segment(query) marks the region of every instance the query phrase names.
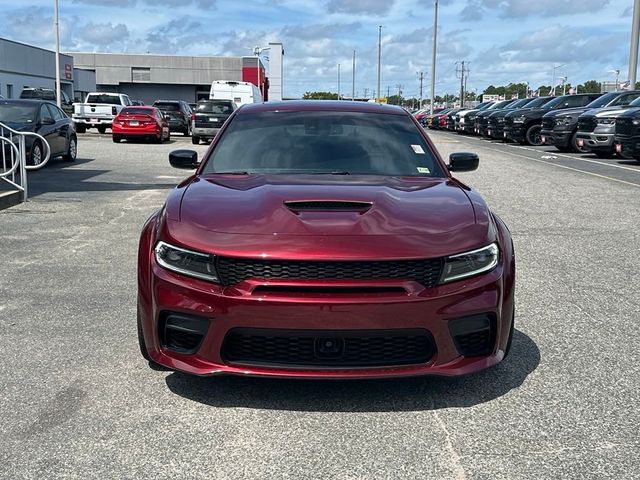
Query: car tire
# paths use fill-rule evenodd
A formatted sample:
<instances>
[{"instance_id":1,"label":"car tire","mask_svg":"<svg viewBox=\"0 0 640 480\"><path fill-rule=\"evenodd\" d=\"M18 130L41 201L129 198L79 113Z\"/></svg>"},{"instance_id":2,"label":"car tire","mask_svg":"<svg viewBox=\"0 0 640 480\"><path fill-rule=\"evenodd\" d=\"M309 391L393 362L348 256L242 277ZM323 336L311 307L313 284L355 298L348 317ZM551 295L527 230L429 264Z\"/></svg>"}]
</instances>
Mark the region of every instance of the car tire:
<instances>
[{"instance_id":1,"label":"car tire","mask_svg":"<svg viewBox=\"0 0 640 480\"><path fill-rule=\"evenodd\" d=\"M186 136L191 136L191 130L189 126L188 125L184 131L183 130L183 135Z\"/></svg>"},{"instance_id":2,"label":"car tire","mask_svg":"<svg viewBox=\"0 0 640 480\"><path fill-rule=\"evenodd\" d=\"M112 141L115 143L120 143L122 139L122 137L114 134L112 137Z\"/></svg>"},{"instance_id":3,"label":"car tire","mask_svg":"<svg viewBox=\"0 0 640 480\"><path fill-rule=\"evenodd\" d=\"M570 150L571 150L577 153L588 153L589 151L588 149L584 147L585 146L581 147L578 145L577 130L572 136L570 142Z\"/></svg>"},{"instance_id":4,"label":"car tire","mask_svg":"<svg viewBox=\"0 0 640 480\"><path fill-rule=\"evenodd\" d=\"M196 136L192 136L192 144L197 145L199 145L200 141L200 138Z\"/></svg>"},{"instance_id":5,"label":"car tire","mask_svg":"<svg viewBox=\"0 0 640 480\"><path fill-rule=\"evenodd\" d=\"M100 134L105 134L106 132L107 127L105 126L98 126L97 129Z\"/></svg>"},{"instance_id":6,"label":"car tire","mask_svg":"<svg viewBox=\"0 0 640 480\"><path fill-rule=\"evenodd\" d=\"M32 166L36 166L43 162L44 156L43 148L40 140L35 140L31 147L29 153L28 164Z\"/></svg>"},{"instance_id":7,"label":"car tire","mask_svg":"<svg viewBox=\"0 0 640 480\"><path fill-rule=\"evenodd\" d=\"M142 330L140 315L138 309L137 314L137 329L138 343L141 355L147 361L150 368L154 370L163 371L171 371L171 369L163 366L152 360L148 352L144 338Z\"/></svg>"},{"instance_id":8,"label":"car tire","mask_svg":"<svg viewBox=\"0 0 640 480\"><path fill-rule=\"evenodd\" d=\"M75 135L72 135L69 140L66 153L62 156L63 162L75 162L77 155L77 139Z\"/></svg>"},{"instance_id":9,"label":"car tire","mask_svg":"<svg viewBox=\"0 0 640 480\"><path fill-rule=\"evenodd\" d=\"M76 127L76 132L82 134L86 133L86 126L83 124L77 124Z\"/></svg>"},{"instance_id":10,"label":"car tire","mask_svg":"<svg viewBox=\"0 0 640 480\"><path fill-rule=\"evenodd\" d=\"M540 133L542 129L541 125L533 125L528 128L526 133L525 140L526 138L526 143L532 146L541 146L542 144L541 133Z\"/></svg>"}]
</instances>

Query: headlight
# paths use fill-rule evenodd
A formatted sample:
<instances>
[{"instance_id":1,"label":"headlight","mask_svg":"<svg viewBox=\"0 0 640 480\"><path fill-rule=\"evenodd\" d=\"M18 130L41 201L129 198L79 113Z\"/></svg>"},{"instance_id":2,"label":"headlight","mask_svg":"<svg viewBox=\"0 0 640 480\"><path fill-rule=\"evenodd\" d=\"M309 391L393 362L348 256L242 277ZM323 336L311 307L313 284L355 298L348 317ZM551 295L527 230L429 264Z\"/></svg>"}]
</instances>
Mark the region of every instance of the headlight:
<instances>
[{"instance_id":1,"label":"headlight","mask_svg":"<svg viewBox=\"0 0 640 480\"><path fill-rule=\"evenodd\" d=\"M497 118L497 124L503 124L505 120L503 119L505 118Z\"/></svg>"},{"instance_id":2,"label":"headlight","mask_svg":"<svg viewBox=\"0 0 640 480\"><path fill-rule=\"evenodd\" d=\"M524 123L525 121L525 117L523 114L522 116L516 117L513 118L513 123Z\"/></svg>"},{"instance_id":3,"label":"headlight","mask_svg":"<svg viewBox=\"0 0 640 480\"><path fill-rule=\"evenodd\" d=\"M611 118L598 118L600 119L596 119L596 123L600 125L614 125L615 123L615 119Z\"/></svg>"},{"instance_id":4,"label":"headlight","mask_svg":"<svg viewBox=\"0 0 640 480\"><path fill-rule=\"evenodd\" d=\"M571 117L556 117L556 125L568 125L574 122L573 118Z\"/></svg>"},{"instance_id":5,"label":"headlight","mask_svg":"<svg viewBox=\"0 0 640 480\"><path fill-rule=\"evenodd\" d=\"M632 121L633 125L640 125L640 120L635 119Z\"/></svg>"},{"instance_id":6,"label":"headlight","mask_svg":"<svg viewBox=\"0 0 640 480\"><path fill-rule=\"evenodd\" d=\"M486 247L468 252L451 256L445 258L444 268L440 283L445 283L480 274L492 270L498 264L499 254L498 246L494 243Z\"/></svg>"},{"instance_id":7,"label":"headlight","mask_svg":"<svg viewBox=\"0 0 640 480\"><path fill-rule=\"evenodd\" d=\"M212 255L196 252L173 246L161 241L155 246L155 257L159 265L169 270L208 281L219 282L219 278L214 266L215 257Z\"/></svg>"}]
</instances>

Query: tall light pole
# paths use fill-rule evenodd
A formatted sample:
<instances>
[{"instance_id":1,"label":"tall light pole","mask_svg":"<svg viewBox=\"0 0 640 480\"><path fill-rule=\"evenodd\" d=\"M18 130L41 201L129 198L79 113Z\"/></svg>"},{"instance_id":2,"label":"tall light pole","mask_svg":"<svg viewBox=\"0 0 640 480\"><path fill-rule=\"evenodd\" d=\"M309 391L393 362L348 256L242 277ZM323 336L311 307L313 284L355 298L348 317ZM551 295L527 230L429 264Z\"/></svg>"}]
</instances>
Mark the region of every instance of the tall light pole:
<instances>
[{"instance_id":1,"label":"tall light pole","mask_svg":"<svg viewBox=\"0 0 640 480\"><path fill-rule=\"evenodd\" d=\"M632 29L630 46L629 69L629 75L630 89L635 89L636 78L637 74L638 54L638 50L640 35L640 0L635 0L634 3Z\"/></svg>"},{"instance_id":2,"label":"tall light pole","mask_svg":"<svg viewBox=\"0 0 640 480\"><path fill-rule=\"evenodd\" d=\"M54 23L56 43L55 67L56 69L56 102L59 108L61 106L61 90L60 67L60 45L59 22L59 17L58 0L54 0Z\"/></svg>"},{"instance_id":3,"label":"tall light pole","mask_svg":"<svg viewBox=\"0 0 640 480\"><path fill-rule=\"evenodd\" d=\"M377 94L378 96L376 101L379 103L380 99L381 77L381 35L382 27L380 24L379 28L379 32L378 53L378 59L377 82Z\"/></svg>"},{"instance_id":4,"label":"tall light pole","mask_svg":"<svg viewBox=\"0 0 640 480\"><path fill-rule=\"evenodd\" d=\"M566 64L562 64L562 65L553 66L552 71L552 90L554 96L556 91L555 79L556 69L566 66Z\"/></svg>"},{"instance_id":5,"label":"tall light pole","mask_svg":"<svg viewBox=\"0 0 640 480\"><path fill-rule=\"evenodd\" d=\"M419 88L420 99L419 108L422 109L423 97L423 84L424 72L420 71L421 72L417 72L421 76L419 77L420 83L420 90Z\"/></svg>"},{"instance_id":6,"label":"tall light pole","mask_svg":"<svg viewBox=\"0 0 640 480\"><path fill-rule=\"evenodd\" d=\"M562 94L564 97L566 90L566 82L568 77L566 76L561 77L560 78L562 81Z\"/></svg>"},{"instance_id":7,"label":"tall light pole","mask_svg":"<svg viewBox=\"0 0 640 480\"><path fill-rule=\"evenodd\" d=\"M435 89L436 67L437 34L438 12L438 0L435 0L434 18L433 35L432 58L431 85L431 98L430 113L433 114L435 98Z\"/></svg>"},{"instance_id":8,"label":"tall light pole","mask_svg":"<svg viewBox=\"0 0 640 480\"><path fill-rule=\"evenodd\" d=\"M266 47L262 48L258 46L255 46L253 52L257 59L258 79L258 85L257 85L261 95L261 100L264 101L264 93L262 89L261 68L261 62L260 57L263 51L270 50L270 47Z\"/></svg>"},{"instance_id":9,"label":"tall light pole","mask_svg":"<svg viewBox=\"0 0 640 480\"><path fill-rule=\"evenodd\" d=\"M356 51L354 48L353 52L353 56L352 77L352 96L351 100L354 101L355 99L355 81L356 61Z\"/></svg>"},{"instance_id":10,"label":"tall light pole","mask_svg":"<svg viewBox=\"0 0 640 480\"><path fill-rule=\"evenodd\" d=\"M337 68L338 79L337 88L338 100L340 100L340 70L341 66L340 63L338 63Z\"/></svg>"}]
</instances>

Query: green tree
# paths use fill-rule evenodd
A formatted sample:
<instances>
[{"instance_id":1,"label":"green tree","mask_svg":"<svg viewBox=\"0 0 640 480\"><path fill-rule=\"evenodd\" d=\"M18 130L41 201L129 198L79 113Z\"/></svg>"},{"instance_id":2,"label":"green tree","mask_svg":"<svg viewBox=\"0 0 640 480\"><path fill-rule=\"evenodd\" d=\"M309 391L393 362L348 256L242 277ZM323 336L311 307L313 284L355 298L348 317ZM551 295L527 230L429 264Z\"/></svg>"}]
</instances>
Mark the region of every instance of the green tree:
<instances>
[{"instance_id":1,"label":"green tree","mask_svg":"<svg viewBox=\"0 0 640 480\"><path fill-rule=\"evenodd\" d=\"M305 92L302 98L305 99L331 100L338 100L338 96L337 93L319 91L319 92Z\"/></svg>"},{"instance_id":2,"label":"green tree","mask_svg":"<svg viewBox=\"0 0 640 480\"><path fill-rule=\"evenodd\" d=\"M595 80L590 80L585 82L581 85L578 85L578 93L600 93L601 91L601 83Z\"/></svg>"}]
</instances>

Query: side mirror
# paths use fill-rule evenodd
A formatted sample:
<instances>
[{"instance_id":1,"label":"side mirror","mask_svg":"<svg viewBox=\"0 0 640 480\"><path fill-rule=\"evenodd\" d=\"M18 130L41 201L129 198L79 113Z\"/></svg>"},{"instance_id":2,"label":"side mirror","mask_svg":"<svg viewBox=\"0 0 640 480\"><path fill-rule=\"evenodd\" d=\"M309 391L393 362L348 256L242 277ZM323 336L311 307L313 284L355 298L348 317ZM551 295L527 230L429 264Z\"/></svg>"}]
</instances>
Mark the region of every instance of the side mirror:
<instances>
[{"instance_id":1,"label":"side mirror","mask_svg":"<svg viewBox=\"0 0 640 480\"><path fill-rule=\"evenodd\" d=\"M54 119L50 117L45 117L41 120L41 124L44 125L53 125L56 123Z\"/></svg>"},{"instance_id":2,"label":"side mirror","mask_svg":"<svg viewBox=\"0 0 640 480\"><path fill-rule=\"evenodd\" d=\"M171 166L175 168L184 169L196 169L200 164L198 161L197 151L181 149L170 152L169 157L169 161Z\"/></svg>"},{"instance_id":3,"label":"side mirror","mask_svg":"<svg viewBox=\"0 0 640 480\"><path fill-rule=\"evenodd\" d=\"M472 171L477 169L479 165L479 159L478 155L474 153L464 152L457 153L450 154L449 160L450 162L448 167L449 171L462 172L468 171Z\"/></svg>"}]
</instances>

